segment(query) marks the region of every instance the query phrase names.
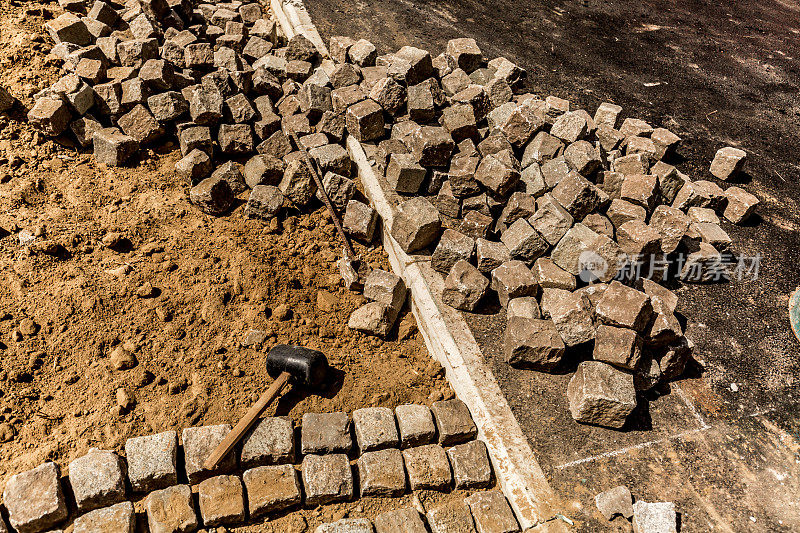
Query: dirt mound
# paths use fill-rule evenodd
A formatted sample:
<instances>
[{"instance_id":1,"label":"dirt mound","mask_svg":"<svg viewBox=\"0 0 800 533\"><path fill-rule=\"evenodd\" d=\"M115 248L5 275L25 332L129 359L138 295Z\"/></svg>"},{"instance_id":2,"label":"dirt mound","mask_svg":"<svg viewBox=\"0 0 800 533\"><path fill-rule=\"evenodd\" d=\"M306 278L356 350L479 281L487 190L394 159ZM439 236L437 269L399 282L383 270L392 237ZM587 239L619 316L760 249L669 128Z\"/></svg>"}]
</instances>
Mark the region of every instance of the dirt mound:
<instances>
[{"instance_id":1,"label":"dirt mound","mask_svg":"<svg viewBox=\"0 0 800 533\"><path fill-rule=\"evenodd\" d=\"M270 381L264 367L265 354L274 343L299 343L323 350L338 373L325 394L308 397L290 392L270 411L298 418L305 412L355 409L365 406L431 401L452 395L439 366L431 361L408 313L388 341L365 337L346 328L347 317L364 299L343 289L334 263L342 251L333 226L321 206L291 215L271 226L241 216L242 203L226 217L214 218L200 213L187 202L188 185L174 176L175 146L171 141L155 151L143 150L133 168L98 168L91 157L44 139L24 122L25 105L31 105L33 94L56 79L56 69L44 55L43 12L36 4L0 13L2 83L19 102L7 117L0 116L0 391L0 465L3 478L49 459L64 465L93 446L120 451L127 437L173 428L236 421ZM357 248L371 268L388 268L381 247ZM251 329L265 332L263 343L243 346L252 342Z\"/></svg>"}]
</instances>

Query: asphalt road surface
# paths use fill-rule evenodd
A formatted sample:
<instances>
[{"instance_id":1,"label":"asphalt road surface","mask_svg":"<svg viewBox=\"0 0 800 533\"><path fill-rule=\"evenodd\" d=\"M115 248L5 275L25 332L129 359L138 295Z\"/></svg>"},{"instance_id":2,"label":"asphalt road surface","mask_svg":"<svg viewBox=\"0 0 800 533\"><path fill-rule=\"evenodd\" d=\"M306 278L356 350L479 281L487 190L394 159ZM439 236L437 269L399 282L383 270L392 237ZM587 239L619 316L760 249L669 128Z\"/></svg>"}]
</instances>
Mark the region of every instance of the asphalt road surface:
<instances>
[{"instance_id":1,"label":"asphalt road surface","mask_svg":"<svg viewBox=\"0 0 800 533\"><path fill-rule=\"evenodd\" d=\"M306 0L306 6L324 39L340 34L371 40L383 54L411 44L440 54L451 37L474 37L488 58L504 55L528 70L530 92L558 95L591 112L604 100L622 104L625 114L669 128L683 138L680 168L694 179L712 179L707 169L717 149L728 144L748 150L750 160L743 186L761 198L760 219L744 227L723 225L733 239L735 252L751 257L760 254L758 278L681 289L679 310L687 319L687 334L695 343L698 363L689 376L653 400L624 432L579 426L568 415L564 393L569 376L550 376L510 369L500 362L498 331L502 330L503 316L470 317L470 324L553 486L564 498L565 511L584 530L605 530L605 522L593 506L593 495L620 483L628 485L636 497L649 501L673 500L682 514L682 531L799 531L800 527L800 362L797 342L790 332L786 309L789 294L800 283L799 161L800 5L790 1L734 2L626 0L608 1L455 1L425 2L417 0Z\"/></svg>"}]
</instances>

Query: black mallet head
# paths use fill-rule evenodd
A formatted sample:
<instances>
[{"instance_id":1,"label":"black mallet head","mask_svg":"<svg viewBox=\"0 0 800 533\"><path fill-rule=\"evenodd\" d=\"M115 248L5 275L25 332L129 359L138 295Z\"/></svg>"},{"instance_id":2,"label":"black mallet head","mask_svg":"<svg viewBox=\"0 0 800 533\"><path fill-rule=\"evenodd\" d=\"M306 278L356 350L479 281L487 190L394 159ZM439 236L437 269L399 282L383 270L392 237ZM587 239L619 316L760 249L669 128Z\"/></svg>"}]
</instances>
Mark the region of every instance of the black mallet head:
<instances>
[{"instance_id":1,"label":"black mallet head","mask_svg":"<svg viewBox=\"0 0 800 533\"><path fill-rule=\"evenodd\" d=\"M295 384L312 389L318 389L325 381L328 371L328 361L322 352L304 347L279 344L273 347L267 355L266 366L268 374L275 380L283 372L289 373L292 377Z\"/></svg>"}]
</instances>

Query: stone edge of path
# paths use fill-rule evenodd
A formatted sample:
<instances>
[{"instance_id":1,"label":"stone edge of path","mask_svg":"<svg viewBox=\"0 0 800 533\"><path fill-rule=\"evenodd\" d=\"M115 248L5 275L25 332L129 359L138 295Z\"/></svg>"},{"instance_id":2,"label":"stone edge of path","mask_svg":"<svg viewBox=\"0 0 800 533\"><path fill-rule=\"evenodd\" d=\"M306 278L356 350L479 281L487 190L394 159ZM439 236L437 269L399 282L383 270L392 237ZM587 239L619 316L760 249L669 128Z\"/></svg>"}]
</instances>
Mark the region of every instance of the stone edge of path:
<instances>
[{"instance_id":1,"label":"stone edge of path","mask_svg":"<svg viewBox=\"0 0 800 533\"><path fill-rule=\"evenodd\" d=\"M388 233L399 197L382 184L369 162L362 146L354 137L348 136L346 143L352 160L356 163L365 194L383 221L382 240L393 270L404 279L411 292L412 310L429 351L445 368L447 378L457 395L468 407L479 430L479 437L486 443L499 483L524 531L566 531L566 522L561 520L563 505L549 483L491 371L484 363L480 349L464 319L454 310L443 304L438 296L442 293L443 281L430 266L429 257L408 256ZM270 0L270 5L287 37L300 33L316 45L323 57L329 57L328 50L300 0Z\"/></svg>"}]
</instances>

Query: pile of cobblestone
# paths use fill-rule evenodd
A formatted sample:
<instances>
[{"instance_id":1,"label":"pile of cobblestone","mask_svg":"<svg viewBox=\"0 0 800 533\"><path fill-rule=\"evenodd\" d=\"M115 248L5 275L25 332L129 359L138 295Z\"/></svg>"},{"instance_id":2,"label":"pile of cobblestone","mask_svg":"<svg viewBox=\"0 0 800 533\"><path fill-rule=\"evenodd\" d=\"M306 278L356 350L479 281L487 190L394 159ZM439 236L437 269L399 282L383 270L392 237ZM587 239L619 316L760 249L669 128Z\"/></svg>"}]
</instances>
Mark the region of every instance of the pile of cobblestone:
<instances>
[{"instance_id":1,"label":"pile of cobblestone","mask_svg":"<svg viewBox=\"0 0 800 533\"><path fill-rule=\"evenodd\" d=\"M73 532L136 532L136 516L131 498L142 495L147 524L151 532L175 532L234 525L304 506L311 507L373 496L397 497L411 490L476 490L488 488L493 484L492 469L485 444L475 438L478 431L465 405L458 400L437 401L430 407L414 404L402 405L393 410L386 408L363 408L349 415L345 412L305 414L300 428L300 443L295 443L295 428L287 417L262 418L237 449L212 471L203 467L204 461L232 429L228 424L183 429L180 445L177 431L171 431L127 439L124 456L95 448L69 464L69 475L62 480L57 464L49 462L9 478L2 497L9 523L18 532L37 533L66 523L73 508ZM476 492L465 499L426 513L433 532L446 533L459 523L477 523L480 531L494 523L505 524L503 531L519 531L515 517L501 492ZM420 513L412 508L378 515L374 523L377 532L426 531ZM320 526L317 532L352 531L347 527L372 523L364 519ZM8 531L7 525L0 519L0 531Z\"/></svg>"},{"instance_id":2,"label":"pile of cobblestone","mask_svg":"<svg viewBox=\"0 0 800 533\"><path fill-rule=\"evenodd\" d=\"M560 373L582 359L567 390L572 416L579 422L622 428L642 393L682 374L693 350L676 313L678 298L667 286L680 282L707 282L724 278L731 239L721 226L720 216L735 224L747 221L759 200L737 185L725 189L710 179L693 180L671 164L681 139L673 133L636 118L621 118L622 107L604 102L592 115L555 96L541 97L524 91L525 70L502 57L486 62L474 39L453 39L438 57L411 45L381 56L368 41L334 36L329 45L335 63L330 79L352 78L355 83L331 89L331 99L345 110L347 132L361 142L390 189L400 197L390 234L407 254L430 255L431 266L445 276L442 302L462 311L473 312L496 296L508 315L504 354L510 366ZM738 179L746 159L746 152L726 146L716 154L709 173L722 182ZM390 323L393 311L388 298L371 304L356 318L374 325Z\"/></svg>"},{"instance_id":3,"label":"pile of cobblestone","mask_svg":"<svg viewBox=\"0 0 800 533\"><path fill-rule=\"evenodd\" d=\"M66 12L45 26L55 43L52 53L63 60L65 76L39 94L27 118L42 131L53 136L71 133L80 146L93 147L97 162L114 166L123 164L144 145L163 142L169 134L177 137L183 157L175 169L192 187L189 199L205 212L219 216L233 207L235 196L250 190L245 215L269 221L290 206L305 206L314 199L317 187L292 136L296 134L315 162L334 206L343 213L355 194L350 158L341 143L345 130L344 117L323 88L331 82L319 65L322 58L314 46L301 35L286 43L259 3L227 2L192 3L184 0L135 0L122 5L98 0L92 3L65 0L60 3ZM374 225L352 229L354 236L370 240ZM368 205L358 202L350 211L369 211Z\"/></svg>"}]
</instances>

